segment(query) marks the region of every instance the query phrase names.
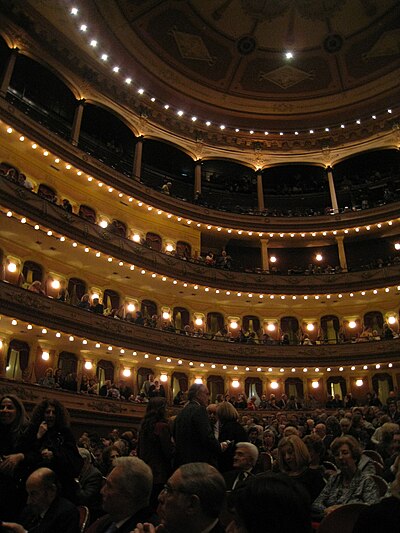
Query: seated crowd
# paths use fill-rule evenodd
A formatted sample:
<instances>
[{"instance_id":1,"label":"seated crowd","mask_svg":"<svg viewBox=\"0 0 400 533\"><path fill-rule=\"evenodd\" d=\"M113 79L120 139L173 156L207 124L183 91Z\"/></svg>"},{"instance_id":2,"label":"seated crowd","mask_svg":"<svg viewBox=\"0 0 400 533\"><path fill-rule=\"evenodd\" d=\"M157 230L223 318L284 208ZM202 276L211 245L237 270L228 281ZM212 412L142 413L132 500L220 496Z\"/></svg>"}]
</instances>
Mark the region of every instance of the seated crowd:
<instances>
[{"instance_id":1,"label":"seated crowd","mask_svg":"<svg viewBox=\"0 0 400 533\"><path fill-rule=\"evenodd\" d=\"M170 531L175 532L251 533L260 531L260 524L268 523L268 532L275 533L310 532L311 528L341 507L351 503L364 503L354 531L372 532L371 523L385 523L389 528L398 527L400 504L400 417L391 418L389 407L399 399L393 391L384 407L373 406L363 409L356 407L340 408L330 414L321 408L305 412L272 412L259 417L247 414L241 417L231 401L223 398L216 404L209 404L209 394L206 386L194 384L188 391L187 400L177 416L168 418L165 398L161 396L150 397L140 428L123 431L114 428L104 435L91 431L90 427L76 440L71 429L69 414L58 400L44 400L35 406L29 419L20 398L5 394L0 400L0 511L3 532L76 533L85 529L90 533ZM149 378L143 390L151 391L153 383Z\"/></svg>"}]
</instances>

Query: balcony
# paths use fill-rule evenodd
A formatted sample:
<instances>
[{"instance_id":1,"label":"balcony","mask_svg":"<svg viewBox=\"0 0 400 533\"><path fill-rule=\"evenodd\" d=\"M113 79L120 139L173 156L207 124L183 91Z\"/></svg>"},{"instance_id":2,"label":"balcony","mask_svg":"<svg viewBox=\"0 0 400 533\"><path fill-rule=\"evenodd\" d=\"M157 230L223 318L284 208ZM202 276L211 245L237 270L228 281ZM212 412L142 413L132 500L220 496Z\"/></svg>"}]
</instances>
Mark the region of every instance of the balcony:
<instances>
[{"instance_id":1,"label":"balcony","mask_svg":"<svg viewBox=\"0 0 400 533\"><path fill-rule=\"evenodd\" d=\"M168 357L177 357L189 360L214 363L256 366L313 366L349 364L361 364L390 362L400 357L400 339L350 344L303 346L276 346L240 344L232 342L223 342L187 336L139 326L128 322L98 315L28 291L4 282L0 282L0 313L8 317L42 326L51 329L120 348L151 353Z\"/></svg>"}]
</instances>

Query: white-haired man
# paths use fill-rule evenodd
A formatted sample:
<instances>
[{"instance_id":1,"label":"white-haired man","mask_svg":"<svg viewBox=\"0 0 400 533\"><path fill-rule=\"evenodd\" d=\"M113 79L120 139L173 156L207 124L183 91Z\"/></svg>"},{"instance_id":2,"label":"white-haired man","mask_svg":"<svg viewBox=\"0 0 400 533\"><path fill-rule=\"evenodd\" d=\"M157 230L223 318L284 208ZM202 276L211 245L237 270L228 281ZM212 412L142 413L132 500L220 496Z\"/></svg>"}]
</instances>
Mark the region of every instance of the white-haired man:
<instances>
[{"instance_id":1,"label":"white-haired man","mask_svg":"<svg viewBox=\"0 0 400 533\"><path fill-rule=\"evenodd\" d=\"M248 478L253 476L258 473L256 466L258 460L259 454L258 448L254 444L247 442L240 442L236 444L235 453L233 463L234 470L226 472L223 475L227 486L227 490L235 490L244 484Z\"/></svg>"}]
</instances>

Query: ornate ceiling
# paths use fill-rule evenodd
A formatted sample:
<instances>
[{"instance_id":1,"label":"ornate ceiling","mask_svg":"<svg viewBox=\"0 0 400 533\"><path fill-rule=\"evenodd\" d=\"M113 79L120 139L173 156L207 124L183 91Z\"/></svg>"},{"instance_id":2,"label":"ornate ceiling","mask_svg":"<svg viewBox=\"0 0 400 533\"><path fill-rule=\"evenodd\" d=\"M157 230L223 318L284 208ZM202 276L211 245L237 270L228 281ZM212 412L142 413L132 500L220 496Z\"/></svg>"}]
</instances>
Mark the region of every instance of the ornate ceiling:
<instances>
[{"instance_id":1,"label":"ornate ceiling","mask_svg":"<svg viewBox=\"0 0 400 533\"><path fill-rule=\"evenodd\" d=\"M141 67L136 76L148 80L154 92L181 102L188 112L206 119L230 122L232 126L276 127L292 127L300 119L314 126L321 120L325 125L339 123L351 105L354 120L359 115L381 110L395 103L394 98L398 91L400 26L400 12L397 0L206 0L176 1L144 0L140 1L120 0L113 2L94 0L102 32L111 32L132 58L132 63ZM294 54L290 61L284 56L288 50Z\"/></svg>"},{"instance_id":2,"label":"ornate ceiling","mask_svg":"<svg viewBox=\"0 0 400 533\"><path fill-rule=\"evenodd\" d=\"M399 114L400 42L400 12L398 0L76 0L14 0L15 20L40 42L42 47L70 71L80 76L80 97L90 99L99 90L113 102L123 107L133 109L143 120L144 135L151 136L156 131L177 135L181 143L201 141L204 145L228 148L236 152L265 150L271 153L305 153L333 147L355 147L357 143L378 142L382 135L395 130ZM26 53L17 35L15 43ZM196 149L196 157L207 156ZM285 55L289 51L294 55L290 60ZM6 0L0 0L0 5L8 4ZM255 166L264 166L256 159Z\"/></svg>"}]
</instances>

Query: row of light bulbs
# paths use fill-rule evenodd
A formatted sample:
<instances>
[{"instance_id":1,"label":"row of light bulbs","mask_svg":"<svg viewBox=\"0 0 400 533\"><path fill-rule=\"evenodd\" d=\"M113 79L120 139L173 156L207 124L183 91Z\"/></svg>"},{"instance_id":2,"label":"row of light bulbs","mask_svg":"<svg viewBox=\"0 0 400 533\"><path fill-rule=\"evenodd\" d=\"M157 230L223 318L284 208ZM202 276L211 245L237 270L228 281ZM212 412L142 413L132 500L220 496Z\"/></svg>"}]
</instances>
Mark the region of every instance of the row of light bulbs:
<instances>
[{"instance_id":1,"label":"row of light bulbs","mask_svg":"<svg viewBox=\"0 0 400 533\"><path fill-rule=\"evenodd\" d=\"M144 269L140 269L140 275L150 275L153 279L158 278L165 282L167 282L197 291L202 290L207 293L213 293L217 295L244 297L247 298L257 298L261 299L268 298L271 300L277 299L294 301L298 299L309 300L319 300L322 298L329 300L336 297L340 299L347 295L351 299L358 294L362 296L372 295L376 295L382 292L389 293L391 290L400 291L400 285L392 287L386 287L383 289L374 289L366 291L365 290L356 292L332 294L314 295L300 295L258 294L214 288L206 286L200 286L197 284L191 284L167 277ZM77 242L64 236L56 236L52 230L40 226L39 224L32 222L31 225L36 230L41 231L50 237L56 238L61 242L71 242L73 248L79 248ZM5 212L7 217L13 217L25 224L29 223L28 219L15 214L11 211L0 207L0 212ZM101 251L92 250L85 245L81 245L86 253L94 252L96 258L100 259L102 255ZM15 272L17 268L17 264L10 262L7 267L10 272ZM107 262L112 263L115 258L111 256L107 256ZM135 270L136 266L132 264L127 266L131 271ZM126 264L122 261L118 261L119 267L124 267Z\"/></svg>"},{"instance_id":2,"label":"row of light bulbs","mask_svg":"<svg viewBox=\"0 0 400 533\"><path fill-rule=\"evenodd\" d=\"M88 339L80 337L63 332L50 330L58 340L65 336L69 342L79 341L87 349L100 349L105 347L98 341L90 341L92 348ZM107 345L107 353L111 354L115 351L119 352L119 355L127 357L131 354L134 358L138 356L138 352L116 347L112 345ZM230 369L228 365L224 364L206 363L200 362L198 365L199 369L205 369L208 367L213 370L219 367L224 370ZM168 364L175 363L170 357L166 357L156 356L145 353L143 355L144 359L154 358L157 362L161 361ZM36 328L41 335L46 335L50 332L48 328L34 325L28 323L25 328L30 331ZM312 370L307 367L297 369L293 367L289 370L294 374L296 371L321 373L324 369L317 367ZM266 368L260 367L256 367L256 372L266 372L270 373L277 372L278 370L271 367ZM368 370L369 366L365 364L358 369L354 364L349 368L352 371ZM45 360L49 360L50 354L48 350L43 350L42 357ZM10 319L10 324L15 327L19 325L18 319ZM243 371L238 365L230 365L232 371ZM181 359L177 359L176 364L182 367L187 361ZM89 370L93 367L93 363L89 360L85 360L88 364L85 368ZM376 370L383 368L383 364L377 363L373 365ZM188 366L194 368L196 364L192 361L188 361ZM333 367L327 367L325 371L329 373L335 370ZM281 367L279 371L282 374L290 369ZM342 373L346 368L340 365L337 370ZM248 366L243 367L246 372L250 372L251 368ZM387 368L393 368L393 363L388 363ZM3 342L0 338L0 351L3 347Z\"/></svg>"},{"instance_id":3,"label":"row of light bulbs","mask_svg":"<svg viewBox=\"0 0 400 533\"><path fill-rule=\"evenodd\" d=\"M195 115L191 115L189 120L193 123L200 123L208 128L214 126L222 131L226 130L230 130L236 133L242 131L251 135L262 135L267 136L271 134L282 136L289 134L297 137L300 133L312 135L316 133L323 132L327 133L334 129L343 129L353 124L361 125L362 121L360 117L355 120L328 126L318 129L313 128L306 130L297 130L289 132L278 131L259 131L249 128L245 130L235 127L226 126L225 124L213 124L212 121L199 118ZM186 113L180 108L161 101L157 98L148 94L146 90L138 85L137 94L141 96L147 95L152 103L158 102L165 110L169 110L174 113L179 118L185 117ZM97 38L91 38L88 42L89 47L94 50L100 49L100 44ZM98 56L100 61L105 64L109 63L111 59L108 53L103 52ZM81 33L86 35L89 30L88 23L78 23L78 28ZM114 76L123 73L123 69L115 63L111 70ZM134 82L131 76L125 74L124 82L127 86L131 86ZM80 10L76 7L72 7L69 14L77 18ZM292 60L294 56L292 51L286 51L283 56L288 60ZM370 116L362 120L377 120L379 113L375 113ZM393 110L389 108L383 113L391 115Z\"/></svg>"},{"instance_id":4,"label":"row of light bulbs","mask_svg":"<svg viewBox=\"0 0 400 533\"><path fill-rule=\"evenodd\" d=\"M200 229L206 229L210 231L224 232L241 236L255 236L267 238L308 238L336 236L342 236L352 234L358 234L361 230L369 231L375 229L380 229L400 221L400 219L385 221L363 226L358 226L341 230L329 230L306 232L263 232L239 229L236 229L197 222L191 219L169 213L136 199L131 196L127 196L128 203L133 203L137 206L158 215L166 215L167 218L182 224L189 226L193 225ZM90 183L97 183L98 188L103 188L110 193L116 193L120 199L124 198L125 194L111 186L107 186L104 182L95 179L93 176L87 175L87 181ZM73 168L71 164L61 160L58 156L54 156L54 163L63 165L65 169L75 171L77 176L81 177L84 173L80 169ZM41 149L43 157L53 157L48 150L39 146L35 141L31 145L33 150ZM136 231L131 237L134 242L140 242L141 238L140 233ZM103 228L108 228L108 223L104 218L98 224ZM27 140L24 135L15 132L21 142ZM6 126L6 132L9 134L15 133L11 126ZM166 251L172 252L174 249L171 244L167 245ZM400 250L400 243L395 243L396 250Z\"/></svg>"}]
</instances>

